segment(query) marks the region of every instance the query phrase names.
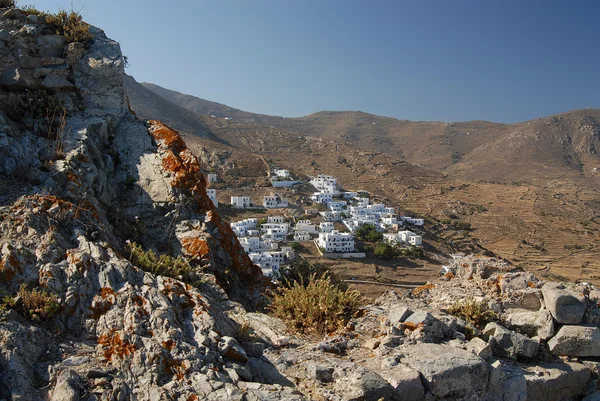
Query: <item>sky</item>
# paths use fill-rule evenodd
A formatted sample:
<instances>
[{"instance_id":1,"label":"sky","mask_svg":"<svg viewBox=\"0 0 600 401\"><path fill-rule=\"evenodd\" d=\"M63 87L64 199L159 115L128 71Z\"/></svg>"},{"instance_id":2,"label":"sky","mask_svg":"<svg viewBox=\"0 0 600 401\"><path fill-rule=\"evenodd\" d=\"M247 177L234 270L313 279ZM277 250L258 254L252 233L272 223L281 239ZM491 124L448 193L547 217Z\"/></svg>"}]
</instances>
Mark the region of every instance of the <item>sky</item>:
<instances>
[{"instance_id":1,"label":"sky","mask_svg":"<svg viewBox=\"0 0 600 401\"><path fill-rule=\"evenodd\" d=\"M500 122L517 122L587 107L600 108L600 0L509 0L493 1L471 0L296 0L173 0L169 2L154 0L31 0L38 9L56 11L60 8L80 10L86 21L103 29L108 36L118 41L131 66L126 71L140 82L149 82L174 90L251 112L289 117L303 116L322 110L357 110L400 119L447 121L485 120Z\"/></svg>"}]
</instances>

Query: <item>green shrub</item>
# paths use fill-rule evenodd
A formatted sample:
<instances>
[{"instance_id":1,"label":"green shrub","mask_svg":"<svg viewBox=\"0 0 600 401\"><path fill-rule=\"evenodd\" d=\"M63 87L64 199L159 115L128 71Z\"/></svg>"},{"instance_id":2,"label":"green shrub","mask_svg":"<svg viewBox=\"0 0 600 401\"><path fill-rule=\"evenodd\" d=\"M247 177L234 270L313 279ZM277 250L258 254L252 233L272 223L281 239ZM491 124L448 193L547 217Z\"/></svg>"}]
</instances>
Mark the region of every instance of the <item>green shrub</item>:
<instances>
[{"instance_id":1,"label":"green shrub","mask_svg":"<svg viewBox=\"0 0 600 401\"><path fill-rule=\"evenodd\" d=\"M370 242L375 242L379 241L383 238L383 234L377 231L376 227L371 224L364 224L356 230L355 235L359 240Z\"/></svg>"},{"instance_id":2,"label":"green shrub","mask_svg":"<svg viewBox=\"0 0 600 401\"><path fill-rule=\"evenodd\" d=\"M485 302L476 301L474 298L470 297L471 298L461 299L455 302L447 309L447 313L463 319L475 327L481 327L486 323L498 318L492 310L490 310Z\"/></svg>"},{"instance_id":3,"label":"green shrub","mask_svg":"<svg viewBox=\"0 0 600 401\"><path fill-rule=\"evenodd\" d=\"M395 247L385 242L379 242L375 247L373 252L375 256L385 260L392 258L396 254L396 250Z\"/></svg>"},{"instance_id":4,"label":"green shrub","mask_svg":"<svg viewBox=\"0 0 600 401\"><path fill-rule=\"evenodd\" d=\"M354 290L347 290L343 291L334 285L325 275L320 277L312 274L307 284L295 282L290 288L283 288L280 293L274 296L270 308L275 316L285 321L289 327L301 333L308 334L313 333L318 334L331 333L346 326L348 322L357 311L361 302L361 296L359 292Z\"/></svg>"},{"instance_id":5,"label":"green shrub","mask_svg":"<svg viewBox=\"0 0 600 401\"><path fill-rule=\"evenodd\" d=\"M47 14L46 19L47 23L54 26L56 30L56 34L65 36L65 37L69 43L76 42L84 42L93 38L89 30L89 25L83 21L83 17L79 13L72 10L68 12L64 10L60 10L57 14Z\"/></svg>"},{"instance_id":6,"label":"green shrub","mask_svg":"<svg viewBox=\"0 0 600 401\"><path fill-rule=\"evenodd\" d=\"M200 283L200 278L198 274L183 257L173 257L165 254L157 255L153 250L144 251L139 244L133 242L128 245L130 254L129 259L132 264L150 273L173 278L181 280L186 283L196 286Z\"/></svg>"}]
</instances>

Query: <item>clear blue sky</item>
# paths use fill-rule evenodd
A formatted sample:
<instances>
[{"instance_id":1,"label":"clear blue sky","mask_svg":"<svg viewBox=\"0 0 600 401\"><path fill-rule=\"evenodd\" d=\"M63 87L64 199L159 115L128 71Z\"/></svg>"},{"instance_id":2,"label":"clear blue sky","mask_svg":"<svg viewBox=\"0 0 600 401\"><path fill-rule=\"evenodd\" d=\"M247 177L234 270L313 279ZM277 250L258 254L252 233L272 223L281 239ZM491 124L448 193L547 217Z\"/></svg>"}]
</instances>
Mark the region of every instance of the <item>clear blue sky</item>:
<instances>
[{"instance_id":1,"label":"clear blue sky","mask_svg":"<svg viewBox=\"0 0 600 401\"><path fill-rule=\"evenodd\" d=\"M300 116L323 110L358 110L402 119L452 121L482 119L503 122L520 121L585 107L600 108L600 1L594 0L434 0L405 1L351 0L216 0L212 1L190 0L30 0L40 9L55 11L58 7L82 9L87 21L105 30L108 36L119 41L131 65L127 72L140 81L145 81L252 112L286 116Z\"/></svg>"}]
</instances>

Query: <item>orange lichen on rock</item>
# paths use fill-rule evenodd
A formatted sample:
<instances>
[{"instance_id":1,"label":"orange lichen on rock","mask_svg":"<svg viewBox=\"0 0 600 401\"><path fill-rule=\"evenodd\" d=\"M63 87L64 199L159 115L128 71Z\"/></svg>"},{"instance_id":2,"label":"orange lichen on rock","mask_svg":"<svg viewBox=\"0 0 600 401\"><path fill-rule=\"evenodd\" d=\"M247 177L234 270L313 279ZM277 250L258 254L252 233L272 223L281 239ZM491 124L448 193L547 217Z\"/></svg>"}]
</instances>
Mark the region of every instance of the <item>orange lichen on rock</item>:
<instances>
[{"instance_id":1,"label":"orange lichen on rock","mask_svg":"<svg viewBox=\"0 0 600 401\"><path fill-rule=\"evenodd\" d=\"M210 249L207 242L200 238L183 238L181 242L186 253L191 256L198 256L203 258L209 255Z\"/></svg>"},{"instance_id":2,"label":"orange lichen on rock","mask_svg":"<svg viewBox=\"0 0 600 401\"><path fill-rule=\"evenodd\" d=\"M420 286L414 289L413 289L412 293L413 295L417 295L425 291L431 290L431 289L435 288L435 284L431 283L427 283L427 284Z\"/></svg>"},{"instance_id":3,"label":"orange lichen on rock","mask_svg":"<svg viewBox=\"0 0 600 401\"><path fill-rule=\"evenodd\" d=\"M113 328L109 332L102 335L98 338L98 344L102 346L103 350L103 355L106 361L111 361L115 356L122 359L132 354L136 351L136 346L130 343L126 340L122 338L122 333L119 333L117 329Z\"/></svg>"},{"instance_id":4,"label":"orange lichen on rock","mask_svg":"<svg viewBox=\"0 0 600 401\"><path fill-rule=\"evenodd\" d=\"M423 325L422 323L415 324L417 323L409 322L404 322L403 325L404 329L409 331L413 331L424 326Z\"/></svg>"},{"instance_id":5,"label":"orange lichen on rock","mask_svg":"<svg viewBox=\"0 0 600 401\"><path fill-rule=\"evenodd\" d=\"M10 253L0 260L0 281L7 282L7 283L11 281L17 273L22 273L22 267L16 257L11 253Z\"/></svg>"},{"instance_id":6,"label":"orange lichen on rock","mask_svg":"<svg viewBox=\"0 0 600 401\"><path fill-rule=\"evenodd\" d=\"M107 299L108 297L116 294L115 292L112 288L108 287L103 287L102 289L101 287L101 292L100 294L103 299Z\"/></svg>"}]
</instances>

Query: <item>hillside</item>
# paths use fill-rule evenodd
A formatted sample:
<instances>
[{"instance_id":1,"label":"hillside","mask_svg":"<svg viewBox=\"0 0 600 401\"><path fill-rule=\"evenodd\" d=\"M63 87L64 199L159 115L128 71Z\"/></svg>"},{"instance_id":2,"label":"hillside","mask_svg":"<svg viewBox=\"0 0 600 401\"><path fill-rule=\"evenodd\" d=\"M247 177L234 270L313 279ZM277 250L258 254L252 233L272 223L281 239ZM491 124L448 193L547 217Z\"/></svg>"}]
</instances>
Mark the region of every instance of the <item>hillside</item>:
<instances>
[{"instance_id":1,"label":"hillside","mask_svg":"<svg viewBox=\"0 0 600 401\"><path fill-rule=\"evenodd\" d=\"M366 113L345 111L341 112L325 111L298 118L285 118L245 113L238 117L231 115L243 122L253 122L265 128L272 127L300 135L313 136L353 145L366 150L386 153L393 157L426 167L445 170L454 176L473 180L496 181L507 183L522 181L543 185L558 179L575 180L583 185L600 185L594 168L600 169L600 157L597 152L600 135L600 110L589 109L513 124L502 124L483 121L453 122L418 122L378 116ZM154 85L145 84L149 89L183 107L188 107L205 114L210 102L187 95L182 95Z\"/></svg>"}]
</instances>

